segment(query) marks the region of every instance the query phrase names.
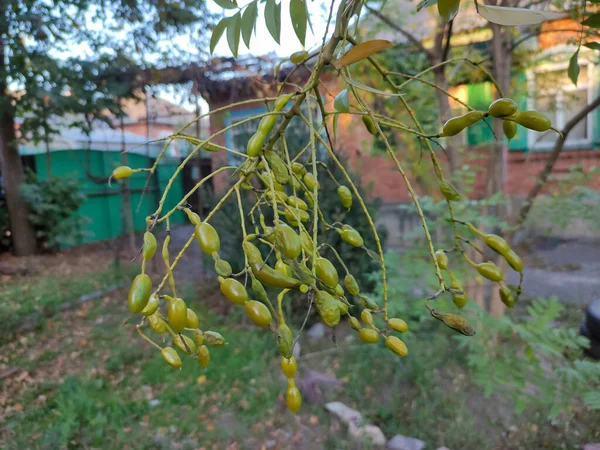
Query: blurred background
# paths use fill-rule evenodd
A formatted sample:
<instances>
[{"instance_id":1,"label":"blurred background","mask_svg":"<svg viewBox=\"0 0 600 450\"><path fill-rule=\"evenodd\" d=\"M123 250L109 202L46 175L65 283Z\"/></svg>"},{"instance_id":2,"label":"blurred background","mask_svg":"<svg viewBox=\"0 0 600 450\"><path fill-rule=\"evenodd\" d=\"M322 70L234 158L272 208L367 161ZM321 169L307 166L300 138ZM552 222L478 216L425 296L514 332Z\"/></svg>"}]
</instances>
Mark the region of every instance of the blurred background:
<instances>
[{"instance_id":1,"label":"blurred background","mask_svg":"<svg viewBox=\"0 0 600 450\"><path fill-rule=\"evenodd\" d=\"M464 311L478 333L473 337L459 336L432 319L422 301L437 287L422 228L409 194L381 140L370 135L356 116L340 116L334 148L364 195L384 239L391 315L407 319L409 356L400 359L381 346L362 345L344 321L333 333L310 314L296 349L304 405L296 416L285 408L286 381L280 370L274 334L259 330L221 295L211 260L193 243L174 272L181 297L229 342L211 353L211 365L203 370L190 358L179 372L164 364L156 350L138 337L124 302L130 282L139 270L138 252L148 216L155 211L167 185L172 183L163 208L169 210L202 179L223 166L242 162L231 153L199 151L175 177L177 168L195 146L167 138L178 131L202 139L267 109L263 103L242 104L214 113L231 103L271 96L286 76L301 86L310 76L311 61L297 70L287 59L293 51L320 48L330 4L316 0L308 6L312 26L303 47L292 31L288 0L283 0L280 44L271 39L264 20L265 2L256 1L258 20L250 44L233 57L225 37L209 52L211 32L222 17L255 2L187 0L4 0L0 6L0 442L5 449L396 449L600 449L600 110L597 29L582 28L576 16L510 29L489 23L464 1L455 21L440 20L434 3L403 0L365 3L355 26L361 39L388 39L397 44L376 57L402 84L403 96L429 136L438 133L445 119L467 112L464 104L485 111L501 89L524 109L542 110L567 139L518 127L516 138L504 140L501 122L486 119L453 138L440 139L435 151L463 195L454 212L483 230L505 235L525 261L523 294L517 306L506 310L493 285L453 258L453 270L465 284L469 301ZM447 210L423 142L391 128L385 131L419 196L437 248L452 247L452 230L446 219ZM379 266L359 249L345 247L337 235L330 239L365 292L378 303L382 299ZM221 237L223 257L238 271L244 267L237 205L230 201L211 220ZM347 212L335 195L324 195L320 206L328 219L353 225L365 238L367 248L376 249L370 228L357 203ZM187 202L202 217L211 211L231 182L224 172L208 180ZM259 120L233 127L213 141L242 153ZM368 96L373 110L407 124L411 115L395 97ZM193 230L184 212L172 214L172 255L182 248ZM323 76L322 97L328 111L344 85L332 69ZM286 131L292 154L309 143L309 131L297 117ZM366 62L352 67L356 80L383 91L386 83ZM307 310L301 298L291 298L285 307L295 334L301 329ZM149 168L159 159L155 172L108 183L114 167ZM157 256L147 270L158 281L165 268ZM435 308L454 310L450 298L440 297ZM519 275L503 266L509 282L518 285ZM320 192L333 191L337 185L325 177ZM499 85L492 84L478 66L493 74ZM421 83L412 77L433 66ZM552 9L551 2L535 2L539 7ZM573 57L579 71L573 81Z\"/></svg>"}]
</instances>

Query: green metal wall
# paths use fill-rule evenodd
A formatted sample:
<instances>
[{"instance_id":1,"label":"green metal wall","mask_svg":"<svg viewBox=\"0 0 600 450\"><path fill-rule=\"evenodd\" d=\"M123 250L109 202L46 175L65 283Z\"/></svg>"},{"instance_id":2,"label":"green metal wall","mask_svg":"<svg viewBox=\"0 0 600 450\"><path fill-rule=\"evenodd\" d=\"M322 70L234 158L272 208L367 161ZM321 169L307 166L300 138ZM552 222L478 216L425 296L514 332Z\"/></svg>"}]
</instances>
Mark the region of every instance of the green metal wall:
<instances>
[{"instance_id":1,"label":"green metal wall","mask_svg":"<svg viewBox=\"0 0 600 450\"><path fill-rule=\"evenodd\" d=\"M98 184L93 181L94 177L108 177L116 166L122 165L120 152L76 150L51 152L51 167L53 176L72 177L79 181L81 192L87 197L77 214L89 219L85 229L84 243L99 241L119 237L122 233L121 205L122 199L119 183L114 181L111 187L104 183ZM157 171L150 183L149 187L142 199L142 193L148 174L144 172L135 174L130 179L131 201L135 232L145 231L145 218L156 210L161 195L179 163L178 161L166 161L159 164ZM183 195L182 173L175 180L166 199L163 212L167 211L176 205ZM140 154L127 154L127 165L133 168L149 168L154 161ZM48 176L47 158L45 154L35 155L37 175L42 179ZM184 215L178 212L171 217L174 224L183 222Z\"/></svg>"}]
</instances>

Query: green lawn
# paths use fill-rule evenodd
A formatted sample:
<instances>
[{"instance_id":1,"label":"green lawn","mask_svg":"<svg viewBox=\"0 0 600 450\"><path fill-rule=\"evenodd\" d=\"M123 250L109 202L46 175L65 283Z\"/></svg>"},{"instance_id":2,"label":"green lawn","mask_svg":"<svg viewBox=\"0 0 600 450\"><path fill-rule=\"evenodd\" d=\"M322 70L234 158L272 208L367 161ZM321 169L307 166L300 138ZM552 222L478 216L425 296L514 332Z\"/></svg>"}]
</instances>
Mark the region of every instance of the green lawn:
<instances>
[{"instance_id":1,"label":"green lawn","mask_svg":"<svg viewBox=\"0 0 600 450\"><path fill-rule=\"evenodd\" d=\"M154 348L138 337L132 324L124 324L127 317L125 290L47 319L42 327L0 347L0 373L15 367L22 370L0 381L0 421L0 448L13 449L81 448L132 449L260 448L267 443L281 449L333 449L370 448L354 444L321 406L305 403L297 417L287 411L284 405L285 382L280 372L273 334L254 328L237 308L220 318L201 305L210 293L187 290L182 293L201 314L201 327L221 332L230 343L222 349L211 349L211 366L203 371L192 358L185 358L181 371L168 367ZM381 345L369 346L350 339L344 326L337 334L338 349L330 340L310 341L303 339L299 373L301 377L309 369L333 375L344 382L340 389L322 389L326 401L341 401L360 410L368 422L380 426L388 438L398 433L423 439L430 449L445 446L451 449L570 449L600 439L594 433L600 420L600 414L579 409L571 420L551 424L546 418L546 411L530 410L519 416L498 394L486 399L469 377L463 350L458 350L451 333L446 329L430 334L407 334L410 356L400 359ZM114 281L101 274L68 285L72 289L61 294L45 279L29 287L27 313L40 310L36 300L51 286L58 304L65 298L83 294L86 288L97 289L100 283L110 284Z\"/></svg>"}]
</instances>

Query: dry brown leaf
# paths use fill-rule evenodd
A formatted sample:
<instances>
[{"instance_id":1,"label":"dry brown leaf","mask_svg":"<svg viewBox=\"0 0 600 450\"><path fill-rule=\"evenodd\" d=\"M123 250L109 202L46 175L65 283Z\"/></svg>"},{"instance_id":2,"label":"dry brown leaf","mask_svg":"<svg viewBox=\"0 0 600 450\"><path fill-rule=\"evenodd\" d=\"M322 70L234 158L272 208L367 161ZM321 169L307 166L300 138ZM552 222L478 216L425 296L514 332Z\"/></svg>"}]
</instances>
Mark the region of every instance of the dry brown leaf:
<instances>
[{"instance_id":1,"label":"dry brown leaf","mask_svg":"<svg viewBox=\"0 0 600 450\"><path fill-rule=\"evenodd\" d=\"M353 47L338 60L336 64L337 69L350 65L366 58L372 55L394 46L392 42L388 40L371 40L359 44Z\"/></svg>"}]
</instances>

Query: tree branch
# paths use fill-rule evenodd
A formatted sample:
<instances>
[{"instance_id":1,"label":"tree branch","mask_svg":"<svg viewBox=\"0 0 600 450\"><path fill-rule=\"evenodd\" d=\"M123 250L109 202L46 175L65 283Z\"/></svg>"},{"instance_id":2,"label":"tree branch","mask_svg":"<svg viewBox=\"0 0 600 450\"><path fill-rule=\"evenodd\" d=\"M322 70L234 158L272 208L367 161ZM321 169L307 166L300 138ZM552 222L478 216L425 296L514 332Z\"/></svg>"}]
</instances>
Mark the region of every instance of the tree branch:
<instances>
[{"instance_id":1,"label":"tree branch","mask_svg":"<svg viewBox=\"0 0 600 450\"><path fill-rule=\"evenodd\" d=\"M530 191L526 200L520 209L517 225L521 227L530 211L534 200L540 192L548 178L563 148L568 135L573 128L591 112L596 108L600 106L600 96L581 110L568 122L565 125L561 132L565 138L557 140L557 141L536 184Z\"/></svg>"},{"instance_id":2,"label":"tree branch","mask_svg":"<svg viewBox=\"0 0 600 450\"><path fill-rule=\"evenodd\" d=\"M450 48L450 44L453 31L453 20L452 20L448 23L447 27L446 38L445 46L442 53L441 57L440 62L447 60L449 54Z\"/></svg>"},{"instance_id":3,"label":"tree branch","mask_svg":"<svg viewBox=\"0 0 600 450\"><path fill-rule=\"evenodd\" d=\"M394 30L398 32L404 36L422 52L425 54L430 62L433 62L433 56L430 51L426 49L422 43L414 36L410 33L402 28L380 12L374 9L366 3L365 6L367 10L381 21Z\"/></svg>"}]
</instances>

